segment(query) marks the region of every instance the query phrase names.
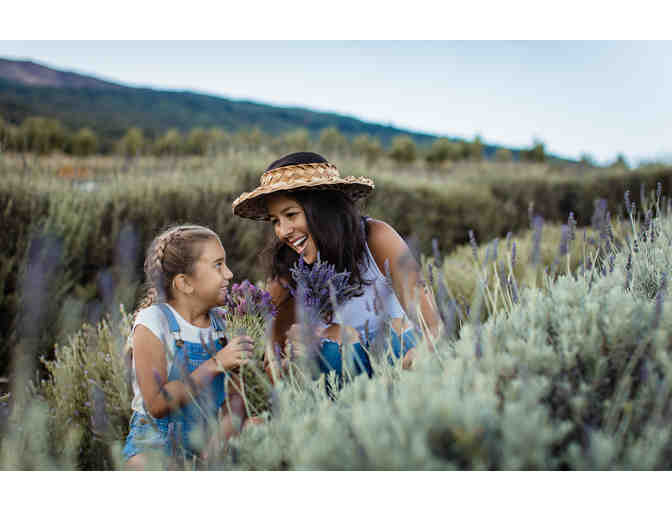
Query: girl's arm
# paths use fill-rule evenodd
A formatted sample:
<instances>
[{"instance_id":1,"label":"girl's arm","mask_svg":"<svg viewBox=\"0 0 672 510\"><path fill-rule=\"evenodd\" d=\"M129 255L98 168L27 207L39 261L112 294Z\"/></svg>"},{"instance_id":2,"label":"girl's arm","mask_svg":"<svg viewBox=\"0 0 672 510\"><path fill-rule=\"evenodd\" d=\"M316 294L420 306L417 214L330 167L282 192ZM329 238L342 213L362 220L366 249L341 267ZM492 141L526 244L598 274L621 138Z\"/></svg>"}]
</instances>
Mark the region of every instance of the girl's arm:
<instances>
[{"instance_id":1,"label":"girl's arm","mask_svg":"<svg viewBox=\"0 0 672 510\"><path fill-rule=\"evenodd\" d=\"M389 270L394 290L408 317L414 315L415 310L411 308L419 300L421 312L431 334L437 336L439 328L439 320L435 306L421 276L421 268L412 255L406 243L396 231L386 223L378 220L369 220L369 229L368 244L375 261L382 273L386 274L385 262L389 260Z\"/></svg>"},{"instance_id":2,"label":"girl's arm","mask_svg":"<svg viewBox=\"0 0 672 510\"><path fill-rule=\"evenodd\" d=\"M208 384L219 372L214 358L209 359L189 374L190 382L189 387L181 380L167 381L167 370L166 355L162 342L146 327L140 324L135 327L133 335L133 355L135 360L136 374L141 394L148 412L155 418L165 417L170 411L181 407L189 402L193 393L197 393ZM227 370L246 363L243 353L252 351L252 341L247 337L236 337L224 348L219 350L215 356L222 366Z\"/></svg>"}]
</instances>

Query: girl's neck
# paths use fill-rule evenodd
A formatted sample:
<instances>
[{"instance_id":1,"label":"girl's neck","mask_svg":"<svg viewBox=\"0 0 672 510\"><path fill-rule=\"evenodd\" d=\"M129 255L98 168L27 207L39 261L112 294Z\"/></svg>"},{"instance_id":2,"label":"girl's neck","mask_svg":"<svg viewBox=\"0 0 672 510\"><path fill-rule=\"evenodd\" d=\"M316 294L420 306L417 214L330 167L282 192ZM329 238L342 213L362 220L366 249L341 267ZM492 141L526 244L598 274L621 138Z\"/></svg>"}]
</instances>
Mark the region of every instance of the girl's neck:
<instances>
[{"instance_id":1,"label":"girl's neck","mask_svg":"<svg viewBox=\"0 0 672 510\"><path fill-rule=\"evenodd\" d=\"M168 304L172 307L188 322L194 326L204 328L210 326L210 319L207 308L205 309L200 305L194 304L182 299L168 299Z\"/></svg>"}]
</instances>

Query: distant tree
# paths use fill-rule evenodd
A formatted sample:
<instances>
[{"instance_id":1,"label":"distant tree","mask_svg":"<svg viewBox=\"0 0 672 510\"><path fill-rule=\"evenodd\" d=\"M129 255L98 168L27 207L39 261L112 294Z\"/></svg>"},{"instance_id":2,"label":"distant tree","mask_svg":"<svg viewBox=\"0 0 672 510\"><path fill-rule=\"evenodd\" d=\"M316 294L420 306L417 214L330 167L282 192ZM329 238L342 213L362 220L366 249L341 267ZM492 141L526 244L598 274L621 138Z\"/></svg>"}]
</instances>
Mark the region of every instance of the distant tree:
<instances>
[{"instance_id":1,"label":"distant tree","mask_svg":"<svg viewBox=\"0 0 672 510\"><path fill-rule=\"evenodd\" d=\"M256 151L269 146L270 142L269 136L256 126L250 129L244 129L237 132L234 137L234 145L237 148L250 151Z\"/></svg>"},{"instance_id":2,"label":"distant tree","mask_svg":"<svg viewBox=\"0 0 672 510\"><path fill-rule=\"evenodd\" d=\"M9 144L10 132L9 125L7 124L2 116L0 116L0 152L4 151L9 149Z\"/></svg>"},{"instance_id":3,"label":"distant tree","mask_svg":"<svg viewBox=\"0 0 672 510\"><path fill-rule=\"evenodd\" d=\"M620 168L629 169L629 166L623 154L618 154L617 158L611 166Z\"/></svg>"},{"instance_id":4,"label":"distant tree","mask_svg":"<svg viewBox=\"0 0 672 510\"><path fill-rule=\"evenodd\" d=\"M588 167L592 167L596 166L595 161L592 156L588 153L583 153L580 158L580 165Z\"/></svg>"},{"instance_id":5,"label":"distant tree","mask_svg":"<svg viewBox=\"0 0 672 510\"><path fill-rule=\"evenodd\" d=\"M319 143L320 150L328 154L342 154L348 151L348 140L340 132L337 127L328 127L320 130Z\"/></svg>"},{"instance_id":6,"label":"distant tree","mask_svg":"<svg viewBox=\"0 0 672 510\"><path fill-rule=\"evenodd\" d=\"M482 160L483 156L483 145L481 137L479 135L475 135L474 139L469 145L469 159L473 160L478 161Z\"/></svg>"},{"instance_id":7,"label":"distant tree","mask_svg":"<svg viewBox=\"0 0 672 510\"><path fill-rule=\"evenodd\" d=\"M58 120L42 117L28 117L23 122L20 127L18 135L22 140L22 149L41 154L46 154L56 149L64 150L67 133L62 125Z\"/></svg>"},{"instance_id":8,"label":"distant tree","mask_svg":"<svg viewBox=\"0 0 672 510\"><path fill-rule=\"evenodd\" d=\"M353 139L352 144L353 152L357 155L364 158L368 165L372 165L382 156L383 152L382 146L379 139L377 137L373 137L367 134L360 134Z\"/></svg>"},{"instance_id":9,"label":"distant tree","mask_svg":"<svg viewBox=\"0 0 672 510\"><path fill-rule=\"evenodd\" d=\"M232 146L232 137L230 133L218 127L213 127L208 130L209 144L209 152L216 154L224 153L226 151Z\"/></svg>"},{"instance_id":10,"label":"distant tree","mask_svg":"<svg viewBox=\"0 0 672 510\"><path fill-rule=\"evenodd\" d=\"M288 132L281 137L281 144L285 152L295 152L306 151L309 149L311 141L309 131L304 128L299 128Z\"/></svg>"},{"instance_id":11,"label":"distant tree","mask_svg":"<svg viewBox=\"0 0 672 510\"><path fill-rule=\"evenodd\" d=\"M117 151L123 155L128 156L137 156L142 154L145 148L146 142L142 130L136 127L130 127L118 143L117 147Z\"/></svg>"},{"instance_id":12,"label":"distant tree","mask_svg":"<svg viewBox=\"0 0 672 510\"><path fill-rule=\"evenodd\" d=\"M182 136L178 130L173 128L167 131L156 140L152 146L152 153L158 156L174 156L180 153L184 142Z\"/></svg>"},{"instance_id":13,"label":"distant tree","mask_svg":"<svg viewBox=\"0 0 672 510\"><path fill-rule=\"evenodd\" d=\"M512 152L510 150L503 148L499 148L495 153L494 157L496 161L501 162L511 162L513 158Z\"/></svg>"},{"instance_id":14,"label":"distant tree","mask_svg":"<svg viewBox=\"0 0 672 510\"><path fill-rule=\"evenodd\" d=\"M439 138L433 142L426 157L427 163L440 164L446 161L457 161L462 157L460 143L453 142L446 138Z\"/></svg>"},{"instance_id":15,"label":"distant tree","mask_svg":"<svg viewBox=\"0 0 672 510\"><path fill-rule=\"evenodd\" d=\"M184 145L186 154L194 155L203 155L207 154L210 142L208 132L203 128L198 127L190 130L186 137Z\"/></svg>"},{"instance_id":16,"label":"distant tree","mask_svg":"<svg viewBox=\"0 0 672 510\"><path fill-rule=\"evenodd\" d=\"M416 144L410 136L406 135L400 135L393 138L392 141L389 156L398 163L408 163L412 162L416 159L417 153Z\"/></svg>"},{"instance_id":17,"label":"distant tree","mask_svg":"<svg viewBox=\"0 0 672 510\"><path fill-rule=\"evenodd\" d=\"M85 127L73 134L70 141L70 152L77 156L88 156L96 153L99 146L99 139L95 132L89 128Z\"/></svg>"},{"instance_id":18,"label":"distant tree","mask_svg":"<svg viewBox=\"0 0 672 510\"><path fill-rule=\"evenodd\" d=\"M532 148L528 150L521 150L521 157L524 161L533 162L543 162L546 160L546 156L545 147L544 143L537 139L534 139Z\"/></svg>"}]
</instances>

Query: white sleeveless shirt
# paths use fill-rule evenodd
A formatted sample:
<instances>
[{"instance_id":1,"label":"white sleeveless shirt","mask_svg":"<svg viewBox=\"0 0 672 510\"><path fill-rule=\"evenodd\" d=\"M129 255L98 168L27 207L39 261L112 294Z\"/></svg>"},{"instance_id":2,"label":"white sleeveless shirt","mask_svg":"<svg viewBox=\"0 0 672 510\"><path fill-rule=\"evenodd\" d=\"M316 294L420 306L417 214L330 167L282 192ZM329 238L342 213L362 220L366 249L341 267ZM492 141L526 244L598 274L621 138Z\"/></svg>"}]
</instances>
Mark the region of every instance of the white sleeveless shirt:
<instances>
[{"instance_id":1,"label":"white sleeveless shirt","mask_svg":"<svg viewBox=\"0 0 672 510\"><path fill-rule=\"evenodd\" d=\"M362 287L363 292L361 296L352 298L338 307L337 311L334 315L333 323L351 326L358 331L363 343L368 345L389 320L395 318L405 318L406 315L395 293L389 278L381 272L366 242L365 243L367 262L366 270L362 274L363 280L372 282Z\"/></svg>"}]
</instances>

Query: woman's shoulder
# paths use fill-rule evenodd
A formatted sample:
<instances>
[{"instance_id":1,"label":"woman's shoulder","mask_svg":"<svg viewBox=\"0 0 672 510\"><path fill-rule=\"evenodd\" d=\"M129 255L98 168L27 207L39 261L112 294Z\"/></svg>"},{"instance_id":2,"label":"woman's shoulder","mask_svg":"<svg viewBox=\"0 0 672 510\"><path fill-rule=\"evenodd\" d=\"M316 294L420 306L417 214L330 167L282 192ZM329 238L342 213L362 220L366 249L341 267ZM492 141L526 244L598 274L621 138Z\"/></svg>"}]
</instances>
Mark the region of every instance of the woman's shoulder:
<instances>
[{"instance_id":1,"label":"woman's shoulder","mask_svg":"<svg viewBox=\"0 0 672 510\"><path fill-rule=\"evenodd\" d=\"M408 248L405 242L395 229L385 222L377 219L367 218L369 230L368 230L367 243L371 252L379 267L383 267L385 260L393 257L397 257L406 252Z\"/></svg>"}]
</instances>

